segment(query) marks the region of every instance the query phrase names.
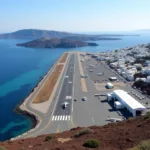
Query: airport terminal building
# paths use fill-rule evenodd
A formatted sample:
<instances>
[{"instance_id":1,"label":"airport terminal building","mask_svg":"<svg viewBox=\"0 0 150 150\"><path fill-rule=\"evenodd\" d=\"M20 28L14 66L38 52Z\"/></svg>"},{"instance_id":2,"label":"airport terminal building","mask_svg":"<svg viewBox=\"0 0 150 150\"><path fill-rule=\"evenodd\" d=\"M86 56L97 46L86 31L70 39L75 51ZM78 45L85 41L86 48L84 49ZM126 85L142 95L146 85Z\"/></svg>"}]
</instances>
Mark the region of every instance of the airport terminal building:
<instances>
[{"instance_id":1,"label":"airport terminal building","mask_svg":"<svg viewBox=\"0 0 150 150\"><path fill-rule=\"evenodd\" d=\"M126 92L122 90L117 90L113 91L113 93L107 95L107 100L109 101L113 101L117 109L117 106L121 107L120 108L120 109L125 108L133 115L133 117L139 116L146 113L146 111L147 111L145 107L131 96Z\"/></svg>"}]
</instances>

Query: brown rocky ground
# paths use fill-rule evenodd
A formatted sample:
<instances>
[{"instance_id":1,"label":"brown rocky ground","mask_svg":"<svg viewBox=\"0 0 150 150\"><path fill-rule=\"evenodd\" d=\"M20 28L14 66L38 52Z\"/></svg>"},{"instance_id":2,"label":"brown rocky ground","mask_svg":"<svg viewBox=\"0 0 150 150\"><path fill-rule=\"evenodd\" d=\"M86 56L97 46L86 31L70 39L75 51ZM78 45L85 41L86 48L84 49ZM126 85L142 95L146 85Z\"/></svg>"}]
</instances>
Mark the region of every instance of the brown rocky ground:
<instances>
[{"instance_id":1,"label":"brown rocky ground","mask_svg":"<svg viewBox=\"0 0 150 150\"><path fill-rule=\"evenodd\" d=\"M82 146L84 142L88 139L97 139L100 143L100 147L95 149L106 150L125 150L129 148L133 147L140 143L141 141L150 139L150 117L148 118L143 117L139 117L135 119L129 119L129 120L117 123L111 123L107 125L103 126L93 126L88 128L91 128L93 132L88 134L83 135L75 138L74 135L76 133L81 129L80 127L69 130L71 131L66 131L62 133L55 134L51 134L52 138L48 141L45 141L46 135L41 136L34 138L20 140L12 141L6 141L2 143L0 143L1 146L5 147L6 150L85 150L89 149Z\"/></svg>"},{"instance_id":2,"label":"brown rocky ground","mask_svg":"<svg viewBox=\"0 0 150 150\"><path fill-rule=\"evenodd\" d=\"M86 134L81 136L77 138L73 137L75 136L73 135L82 129L80 127L69 130L71 131L66 131L62 133L55 134L51 134L52 139L48 140L50 141L45 141L46 135L41 136L34 138L25 139L13 141L7 141L0 143L0 145L4 147L7 150L59 150L82 150L89 149L82 146L85 140L90 139L97 139L100 143L100 147L95 149L106 150L125 150L129 148L133 147L140 143L141 141L150 139L150 118L139 117L135 119L129 119L129 120L117 123L111 123L107 125L103 126L94 126L90 127L93 131L92 133Z\"/></svg>"}]
</instances>

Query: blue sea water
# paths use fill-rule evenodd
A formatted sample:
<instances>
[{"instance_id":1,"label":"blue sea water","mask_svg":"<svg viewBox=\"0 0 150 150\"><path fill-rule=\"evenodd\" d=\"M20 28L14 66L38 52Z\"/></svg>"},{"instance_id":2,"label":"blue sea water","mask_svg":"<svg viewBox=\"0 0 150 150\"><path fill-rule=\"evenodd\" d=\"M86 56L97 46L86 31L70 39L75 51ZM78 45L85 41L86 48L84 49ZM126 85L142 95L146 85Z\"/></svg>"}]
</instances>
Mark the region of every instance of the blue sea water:
<instances>
[{"instance_id":1,"label":"blue sea water","mask_svg":"<svg viewBox=\"0 0 150 150\"><path fill-rule=\"evenodd\" d=\"M100 45L97 47L87 47L72 49L39 49L19 47L16 46L16 43L21 43L29 40L11 40L13 39L5 40L0 40L0 141L3 141L9 139L25 132L32 127L32 123L30 119L24 116L17 114L14 110L17 105L29 94L34 87L39 81L41 77L45 75L45 74L52 66L63 52L67 51L76 50L94 52L106 51L116 49L132 46L139 44L150 43L150 35L144 35L142 36L130 36L122 37L122 40L116 41L95 41Z\"/></svg>"}]
</instances>

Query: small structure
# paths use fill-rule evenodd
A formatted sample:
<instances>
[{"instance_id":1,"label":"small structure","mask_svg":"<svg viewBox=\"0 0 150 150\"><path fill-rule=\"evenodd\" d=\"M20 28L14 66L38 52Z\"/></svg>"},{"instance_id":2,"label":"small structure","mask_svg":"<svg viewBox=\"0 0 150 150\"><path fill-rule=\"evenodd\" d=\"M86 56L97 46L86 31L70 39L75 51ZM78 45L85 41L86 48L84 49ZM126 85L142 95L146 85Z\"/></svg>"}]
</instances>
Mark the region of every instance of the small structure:
<instances>
[{"instance_id":1,"label":"small structure","mask_svg":"<svg viewBox=\"0 0 150 150\"><path fill-rule=\"evenodd\" d=\"M109 80L112 81L116 81L117 79L117 77L110 77Z\"/></svg>"},{"instance_id":2,"label":"small structure","mask_svg":"<svg viewBox=\"0 0 150 150\"><path fill-rule=\"evenodd\" d=\"M109 103L112 99L112 94L107 94L107 100Z\"/></svg>"},{"instance_id":3,"label":"small structure","mask_svg":"<svg viewBox=\"0 0 150 150\"><path fill-rule=\"evenodd\" d=\"M124 107L119 101L115 101L114 103L114 107L117 109L123 109Z\"/></svg>"},{"instance_id":4,"label":"small structure","mask_svg":"<svg viewBox=\"0 0 150 150\"><path fill-rule=\"evenodd\" d=\"M106 84L106 88L109 89L110 89L114 88L113 84L109 82Z\"/></svg>"}]
</instances>

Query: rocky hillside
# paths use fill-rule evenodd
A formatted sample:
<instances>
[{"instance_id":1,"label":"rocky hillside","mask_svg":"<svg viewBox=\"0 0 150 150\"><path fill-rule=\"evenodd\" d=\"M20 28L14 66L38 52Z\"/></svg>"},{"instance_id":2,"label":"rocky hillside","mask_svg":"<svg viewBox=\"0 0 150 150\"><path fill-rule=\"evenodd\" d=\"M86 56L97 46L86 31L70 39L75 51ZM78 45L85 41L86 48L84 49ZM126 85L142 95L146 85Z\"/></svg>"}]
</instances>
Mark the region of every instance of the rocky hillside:
<instances>
[{"instance_id":1,"label":"rocky hillside","mask_svg":"<svg viewBox=\"0 0 150 150\"><path fill-rule=\"evenodd\" d=\"M65 32L56 31L50 30L51 31L47 30L43 30L31 29L22 29L24 30L20 30L15 32L3 34L0 34L0 40L1 38L8 39L12 38L15 39L32 39L49 38L63 38L75 40L84 41L102 40L120 40L120 38L115 37L114 39L114 36L124 36L122 35L92 35L80 34Z\"/></svg>"},{"instance_id":2,"label":"rocky hillside","mask_svg":"<svg viewBox=\"0 0 150 150\"><path fill-rule=\"evenodd\" d=\"M24 30L19 30L15 32L3 34L0 34L0 38L11 38L26 39L32 39L51 37L56 37L60 38L69 36L74 35L74 34L66 32L52 31L45 30L29 29L22 29Z\"/></svg>"},{"instance_id":3,"label":"rocky hillside","mask_svg":"<svg viewBox=\"0 0 150 150\"><path fill-rule=\"evenodd\" d=\"M99 46L95 43L90 43L81 41L73 40L66 39L54 38L41 38L43 39L39 39L28 42L21 44L17 44L17 46L21 46L35 48L73 48L77 47L90 46Z\"/></svg>"},{"instance_id":4,"label":"rocky hillside","mask_svg":"<svg viewBox=\"0 0 150 150\"><path fill-rule=\"evenodd\" d=\"M144 141L150 139L150 114L147 114L147 115L143 117L139 117L135 119L129 119L129 120L117 123L111 123L107 125L103 126L94 126L87 128L82 128L78 127L62 133L46 135L40 136L35 138L25 139L13 141L6 141L2 143L0 143L1 148L3 147L4 149L11 150L28 150L26 149L35 150L81 150L90 149L85 147L98 147L95 149L104 150L126 150L133 147L137 146L141 141ZM146 144L150 146L150 142L149 140ZM145 150L149 150L150 148L149 146L149 149L145 149ZM137 149L135 150L139 150L141 149Z\"/></svg>"}]
</instances>

